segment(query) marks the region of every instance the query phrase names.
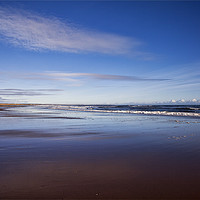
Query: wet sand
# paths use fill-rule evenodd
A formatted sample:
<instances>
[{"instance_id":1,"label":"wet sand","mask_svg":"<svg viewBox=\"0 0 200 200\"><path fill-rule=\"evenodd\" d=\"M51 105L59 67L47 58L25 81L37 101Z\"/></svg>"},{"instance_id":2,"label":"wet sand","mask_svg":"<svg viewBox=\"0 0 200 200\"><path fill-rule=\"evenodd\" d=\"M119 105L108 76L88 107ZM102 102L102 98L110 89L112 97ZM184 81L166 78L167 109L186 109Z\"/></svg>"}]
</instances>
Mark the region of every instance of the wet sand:
<instances>
[{"instance_id":1,"label":"wet sand","mask_svg":"<svg viewBox=\"0 0 200 200\"><path fill-rule=\"evenodd\" d=\"M200 181L200 134L199 130L200 126L199 119L155 116L118 115L97 113L69 112L65 115L65 113L59 115L55 114L52 119L37 117L23 117L22 112L12 112L20 117L7 117L1 114L0 147L0 199L200 199L200 193L199 189ZM33 110L30 114L36 116L40 115ZM12 126L7 125L8 122L12 122ZM27 112L23 115L27 116Z\"/></svg>"}]
</instances>

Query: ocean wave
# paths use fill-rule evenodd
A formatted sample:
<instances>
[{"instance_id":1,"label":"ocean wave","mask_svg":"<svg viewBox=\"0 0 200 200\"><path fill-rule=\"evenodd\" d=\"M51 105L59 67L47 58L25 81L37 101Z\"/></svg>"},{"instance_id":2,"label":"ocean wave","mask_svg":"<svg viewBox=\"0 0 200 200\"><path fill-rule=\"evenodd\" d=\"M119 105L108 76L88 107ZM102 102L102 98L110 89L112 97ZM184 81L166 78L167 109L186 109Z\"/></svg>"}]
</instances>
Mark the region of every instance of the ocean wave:
<instances>
[{"instance_id":1,"label":"ocean wave","mask_svg":"<svg viewBox=\"0 0 200 200\"><path fill-rule=\"evenodd\" d=\"M128 106L124 105L120 106L106 105L96 105L98 106L92 105L45 105L47 106L42 106L47 109L62 110L74 111L91 112L111 113L131 114L153 115L173 116L198 117L200 117L199 107L177 106L150 106Z\"/></svg>"}]
</instances>

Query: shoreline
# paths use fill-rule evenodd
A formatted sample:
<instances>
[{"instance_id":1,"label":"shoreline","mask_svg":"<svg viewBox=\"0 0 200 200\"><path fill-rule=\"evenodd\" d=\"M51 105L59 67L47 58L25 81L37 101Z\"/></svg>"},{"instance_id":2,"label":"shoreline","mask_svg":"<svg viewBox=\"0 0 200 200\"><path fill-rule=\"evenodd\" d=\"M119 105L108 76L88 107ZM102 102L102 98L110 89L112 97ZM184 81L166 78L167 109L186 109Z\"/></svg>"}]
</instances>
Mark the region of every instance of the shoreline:
<instances>
[{"instance_id":1,"label":"shoreline","mask_svg":"<svg viewBox=\"0 0 200 200\"><path fill-rule=\"evenodd\" d=\"M200 199L199 187L200 183L199 169L200 163L200 149L199 144L200 138L199 129L200 123L193 123L194 119L187 118L181 121L182 117L131 115L115 115L107 113L82 112L74 111L42 110L33 108L26 110L22 109L21 114L16 117L0 117L0 158L1 162L0 169L0 198L3 199ZM51 112L52 119L47 118ZM25 116L35 116L25 118ZM195 122L200 122L197 118ZM17 114L18 108L14 113ZM14 112L10 111L12 116Z\"/></svg>"}]
</instances>

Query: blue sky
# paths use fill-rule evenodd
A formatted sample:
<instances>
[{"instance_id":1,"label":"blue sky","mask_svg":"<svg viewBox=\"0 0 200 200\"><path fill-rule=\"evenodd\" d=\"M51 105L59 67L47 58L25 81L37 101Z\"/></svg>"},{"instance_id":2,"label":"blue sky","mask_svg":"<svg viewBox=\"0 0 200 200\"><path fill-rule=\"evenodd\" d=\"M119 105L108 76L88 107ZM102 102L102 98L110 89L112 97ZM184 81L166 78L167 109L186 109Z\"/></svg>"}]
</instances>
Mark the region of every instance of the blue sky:
<instances>
[{"instance_id":1,"label":"blue sky","mask_svg":"<svg viewBox=\"0 0 200 200\"><path fill-rule=\"evenodd\" d=\"M19 103L23 102L36 103L92 104L125 104L164 103L168 102L177 103L200 103L200 97L200 11L200 2L178 1L174 2L156 1L74 1L33 1L29 2L21 1L0 1L0 102L10 102Z\"/></svg>"}]
</instances>

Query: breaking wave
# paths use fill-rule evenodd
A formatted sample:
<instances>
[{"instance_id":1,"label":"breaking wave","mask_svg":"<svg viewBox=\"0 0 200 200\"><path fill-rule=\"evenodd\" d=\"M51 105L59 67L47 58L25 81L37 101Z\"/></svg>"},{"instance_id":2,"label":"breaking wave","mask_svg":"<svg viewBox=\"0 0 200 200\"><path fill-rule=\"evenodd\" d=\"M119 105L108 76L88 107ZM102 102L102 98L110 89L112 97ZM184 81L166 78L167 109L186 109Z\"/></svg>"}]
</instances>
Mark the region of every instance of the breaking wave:
<instances>
[{"instance_id":1,"label":"breaking wave","mask_svg":"<svg viewBox=\"0 0 200 200\"><path fill-rule=\"evenodd\" d=\"M147 105L143 106L139 105L39 105L47 109L61 110L76 111L92 112L113 113L135 114L152 115L177 116L196 117L200 117L200 106L198 105L178 105L174 106L168 105Z\"/></svg>"}]
</instances>

